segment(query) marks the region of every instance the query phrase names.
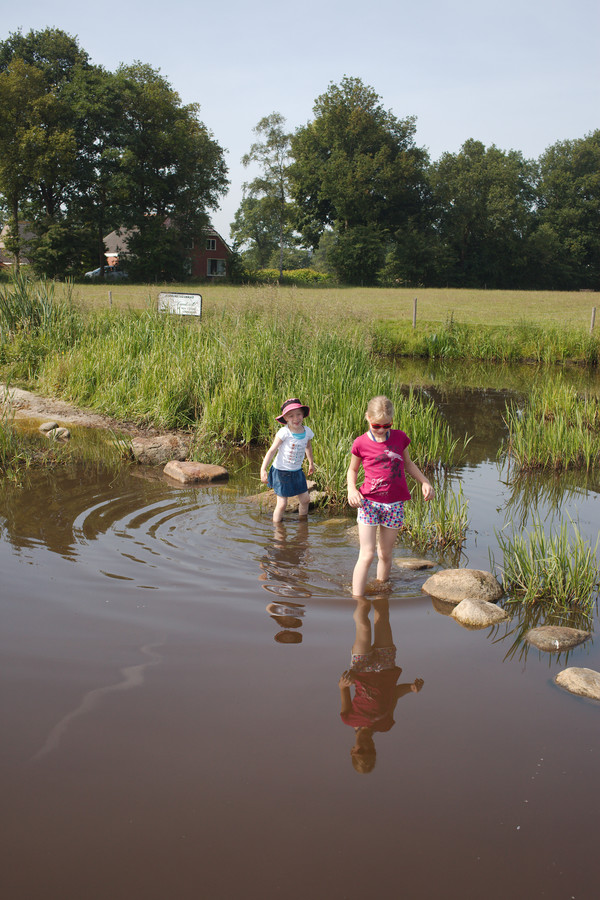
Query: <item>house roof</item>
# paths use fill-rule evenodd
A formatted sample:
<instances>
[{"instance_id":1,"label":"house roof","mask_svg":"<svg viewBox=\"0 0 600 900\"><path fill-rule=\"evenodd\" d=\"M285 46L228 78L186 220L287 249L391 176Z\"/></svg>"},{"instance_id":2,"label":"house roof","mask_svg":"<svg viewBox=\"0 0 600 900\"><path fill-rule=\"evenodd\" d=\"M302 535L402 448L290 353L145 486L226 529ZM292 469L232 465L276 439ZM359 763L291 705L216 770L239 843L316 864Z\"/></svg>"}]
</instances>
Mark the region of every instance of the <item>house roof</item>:
<instances>
[{"instance_id":1,"label":"house roof","mask_svg":"<svg viewBox=\"0 0 600 900\"><path fill-rule=\"evenodd\" d=\"M123 229L125 228L112 231L104 237L104 242L107 254L114 255L121 253L126 253L128 248L128 242L130 235L138 229ZM210 225L201 230L201 237L218 237L229 251L230 247L220 234Z\"/></svg>"}]
</instances>

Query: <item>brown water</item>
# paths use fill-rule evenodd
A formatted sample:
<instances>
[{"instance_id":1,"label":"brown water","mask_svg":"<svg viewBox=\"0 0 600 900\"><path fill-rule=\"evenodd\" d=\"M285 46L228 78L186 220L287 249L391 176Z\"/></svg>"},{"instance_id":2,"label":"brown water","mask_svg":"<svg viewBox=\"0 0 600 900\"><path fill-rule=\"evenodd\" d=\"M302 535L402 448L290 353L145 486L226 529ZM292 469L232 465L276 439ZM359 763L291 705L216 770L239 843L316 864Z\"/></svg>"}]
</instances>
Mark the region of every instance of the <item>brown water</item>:
<instances>
[{"instance_id":1,"label":"brown water","mask_svg":"<svg viewBox=\"0 0 600 900\"><path fill-rule=\"evenodd\" d=\"M388 617L405 685L422 677L423 688L399 698L391 730L375 735L376 763L370 774L358 774L351 763L354 729L341 722L338 678L348 666L355 630L349 584L357 549L348 529L354 520L312 514L305 528L291 517L280 530L244 498L258 485L257 462L222 487L182 489L136 469L109 474L96 467L32 475L24 487L3 486L0 514L2 697L1 813L3 826L0 886L6 900L153 900L201 898L351 898L379 893L415 898L589 898L597 896L597 875L600 705L571 696L554 685L553 676L568 664L600 669L597 640L559 657L525 649L519 636L528 623L518 619L503 628L469 632L441 613L420 589L426 576L394 569ZM468 462L457 474L469 503L471 529L461 564L489 568L488 550L496 548L494 530L510 520L524 525L535 512L551 523L568 511L595 542L600 522L599 486L576 479L511 486L494 461L504 396L487 392L489 439L471 443ZM481 398L463 391L444 404L456 427L481 407Z\"/></svg>"}]
</instances>

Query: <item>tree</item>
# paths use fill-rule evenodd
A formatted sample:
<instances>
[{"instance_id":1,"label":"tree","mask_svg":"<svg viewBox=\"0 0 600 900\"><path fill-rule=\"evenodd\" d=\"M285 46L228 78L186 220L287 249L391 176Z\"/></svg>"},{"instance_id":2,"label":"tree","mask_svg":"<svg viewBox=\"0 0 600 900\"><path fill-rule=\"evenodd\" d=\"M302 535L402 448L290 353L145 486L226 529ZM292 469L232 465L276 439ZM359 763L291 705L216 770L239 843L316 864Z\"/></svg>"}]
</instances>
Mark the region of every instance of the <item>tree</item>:
<instances>
[{"instance_id":1,"label":"tree","mask_svg":"<svg viewBox=\"0 0 600 900\"><path fill-rule=\"evenodd\" d=\"M553 283L547 286L566 288L583 287L600 289L600 129L582 138L558 142L547 149L540 159L540 179L538 189L538 217L540 228L532 238L537 250L545 252L544 264L539 267L540 275Z\"/></svg>"},{"instance_id":2,"label":"tree","mask_svg":"<svg viewBox=\"0 0 600 900\"><path fill-rule=\"evenodd\" d=\"M117 73L118 87L123 104L123 118L120 129L120 155L116 186L121 214L121 225L134 231L128 241L131 267L141 275L159 278L182 277L183 247L208 222L207 209L215 208L228 183L223 151L198 117L198 104L182 106L179 96L156 69L138 62L132 66L120 68Z\"/></svg>"},{"instance_id":3,"label":"tree","mask_svg":"<svg viewBox=\"0 0 600 900\"><path fill-rule=\"evenodd\" d=\"M274 112L259 121L253 132L262 139L253 143L248 153L242 157L242 164L246 167L255 162L260 166L261 174L244 186L248 203L242 205L236 218L238 222L237 230L241 234L246 231L246 239L257 246L256 239L266 248L273 231L277 230L279 250L279 273L282 278L284 249L296 244L290 224L288 174L290 155L291 135L284 130L285 119L280 113ZM260 237L256 227L261 221L266 232ZM243 224L246 214L250 214L251 219L247 225Z\"/></svg>"},{"instance_id":4,"label":"tree","mask_svg":"<svg viewBox=\"0 0 600 900\"><path fill-rule=\"evenodd\" d=\"M243 198L235 214L234 220L230 227L230 234L236 247L248 247L243 253L243 261L249 269L259 269L268 267L273 255L278 249L280 242L280 226L270 204L264 202L264 198L249 196Z\"/></svg>"},{"instance_id":5,"label":"tree","mask_svg":"<svg viewBox=\"0 0 600 900\"><path fill-rule=\"evenodd\" d=\"M519 286L524 276L527 240L533 225L535 166L516 151L503 152L493 145L486 149L481 142L471 139L465 142L458 154L445 153L431 169L430 178L437 211L437 222L440 238L453 260L445 278L449 283L467 287L485 286L503 288Z\"/></svg>"},{"instance_id":6,"label":"tree","mask_svg":"<svg viewBox=\"0 0 600 900\"><path fill-rule=\"evenodd\" d=\"M331 227L337 236L336 269L343 278L357 271L352 239L343 234L358 229L363 243L366 238L365 229L371 232L368 242L371 250L362 275L372 281L375 276L373 262L376 256L382 259L386 244L401 227L422 208L426 186L424 171L428 154L414 145L415 120L412 116L401 121L384 109L376 92L359 79L345 76L340 85L331 84L327 92L318 98L313 109L315 118L292 137L292 153L294 160L289 170L292 197L296 205L296 224L306 241L316 248L325 229ZM341 263L346 250L350 255L347 266ZM378 255L372 252L376 241L381 245Z\"/></svg>"}]
</instances>

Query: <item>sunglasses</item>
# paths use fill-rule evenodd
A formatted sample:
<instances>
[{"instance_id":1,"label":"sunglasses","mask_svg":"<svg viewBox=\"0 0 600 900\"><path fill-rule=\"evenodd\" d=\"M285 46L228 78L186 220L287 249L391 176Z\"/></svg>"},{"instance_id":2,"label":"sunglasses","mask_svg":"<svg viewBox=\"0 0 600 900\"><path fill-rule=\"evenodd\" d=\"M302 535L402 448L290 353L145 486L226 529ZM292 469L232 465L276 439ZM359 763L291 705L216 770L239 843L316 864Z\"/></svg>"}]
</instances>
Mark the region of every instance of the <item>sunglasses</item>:
<instances>
[{"instance_id":1,"label":"sunglasses","mask_svg":"<svg viewBox=\"0 0 600 900\"><path fill-rule=\"evenodd\" d=\"M371 423L371 428L375 429L379 429L386 430L391 428L393 423L391 422L385 424Z\"/></svg>"}]
</instances>

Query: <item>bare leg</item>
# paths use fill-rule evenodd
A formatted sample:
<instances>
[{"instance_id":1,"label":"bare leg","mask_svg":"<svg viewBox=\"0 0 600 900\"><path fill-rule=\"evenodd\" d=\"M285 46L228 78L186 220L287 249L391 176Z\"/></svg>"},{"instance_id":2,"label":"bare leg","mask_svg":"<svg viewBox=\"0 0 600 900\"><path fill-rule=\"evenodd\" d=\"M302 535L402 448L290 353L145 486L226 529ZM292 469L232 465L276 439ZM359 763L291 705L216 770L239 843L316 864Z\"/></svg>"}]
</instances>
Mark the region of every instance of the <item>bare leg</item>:
<instances>
[{"instance_id":1,"label":"bare leg","mask_svg":"<svg viewBox=\"0 0 600 900\"><path fill-rule=\"evenodd\" d=\"M379 538L377 546L378 555L377 576L378 581L386 583L389 579L392 561L392 553L399 529L395 528L389 528L381 526L379 533Z\"/></svg>"},{"instance_id":2,"label":"bare leg","mask_svg":"<svg viewBox=\"0 0 600 900\"><path fill-rule=\"evenodd\" d=\"M355 641L352 648L352 653L357 654L366 654L372 649L371 636L371 623L369 617L369 613L371 606L370 602L362 598L358 598L353 616L356 627L356 632Z\"/></svg>"},{"instance_id":3,"label":"bare leg","mask_svg":"<svg viewBox=\"0 0 600 900\"><path fill-rule=\"evenodd\" d=\"M364 596L368 573L369 568L374 558L375 553L377 530L377 526L365 524L361 522L358 526L360 545L359 556L353 572L352 589L353 596L360 597Z\"/></svg>"},{"instance_id":4,"label":"bare leg","mask_svg":"<svg viewBox=\"0 0 600 900\"><path fill-rule=\"evenodd\" d=\"M374 635L373 646L376 647L386 648L394 646L389 614L389 602L387 598L380 597L373 600L374 615L373 618L373 627Z\"/></svg>"},{"instance_id":5,"label":"bare leg","mask_svg":"<svg viewBox=\"0 0 600 900\"><path fill-rule=\"evenodd\" d=\"M309 492L305 492L302 494L298 495L299 505L299 517L306 518L308 514L309 505L310 501L310 497Z\"/></svg>"},{"instance_id":6,"label":"bare leg","mask_svg":"<svg viewBox=\"0 0 600 900\"><path fill-rule=\"evenodd\" d=\"M283 514L287 506L288 498L277 495L277 499L275 508L273 514L273 522L277 523L282 522Z\"/></svg>"}]
</instances>

